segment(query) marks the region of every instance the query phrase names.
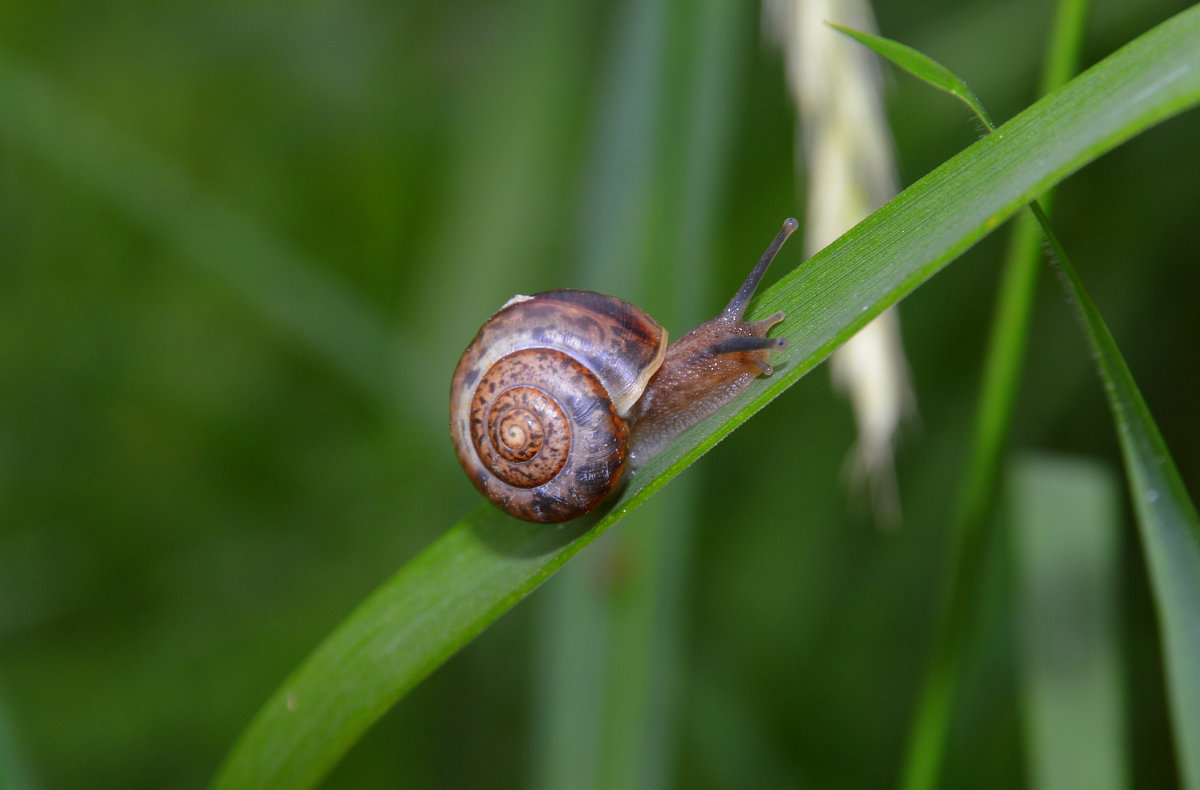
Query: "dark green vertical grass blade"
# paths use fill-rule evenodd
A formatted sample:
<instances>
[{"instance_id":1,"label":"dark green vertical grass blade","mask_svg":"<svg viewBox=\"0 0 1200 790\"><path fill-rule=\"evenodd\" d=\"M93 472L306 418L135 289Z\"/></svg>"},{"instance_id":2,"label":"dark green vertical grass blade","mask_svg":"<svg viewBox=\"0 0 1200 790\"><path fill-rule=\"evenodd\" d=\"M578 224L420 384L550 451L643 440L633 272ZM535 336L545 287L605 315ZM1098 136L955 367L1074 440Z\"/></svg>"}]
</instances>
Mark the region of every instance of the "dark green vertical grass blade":
<instances>
[{"instance_id":1,"label":"dark green vertical grass blade","mask_svg":"<svg viewBox=\"0 0 1200 790\"><path fill-rule=\"evenodd\" d=\"M1163 439L1112 336L1053 234L1048 237L1055 253L1055 264L1069 299L1078 310L1108 398L1125 463L1128 484L1145 551L1160 622L1163 655L1166 666L1168 701L1181 775L1185 788L1200 789L1200 584L1200 520Z\"/></svg>"},{"instance_id":2,"label":"dark green vertical grass blade","mask_svg":"<svg viewBox=\"0 0 1200 790\"><path fill-rule=\"evenodd\" d=\"M642 267L647 305L661 305L666 324L682 330L695 325L726 301L729 295L714 293L713 229L717 227L718 200L732 149L728 144L737 120L736 93L754 11L719 0L702 0L684 7L668 3L670 34L660 40L666 63L688 63L685 69L663 68L661 94L674 99L662 105L655 137L653 208L644 220L646 244ZM685 698L685 637L688 581L697 522L695 504L702 481L691 477L681 480L645 510L648 516L613 536L612 553L604 558L610 582L612 659L605 675L606 711L599 787L674 787L681 704ZM733 265L751 265L748 259Z\"/></svg>"},{"instance_id":3,"label":"dark green vertical grass blade","mask_svg":"<svg viewBox=\"0 0 1200 790\"><path fill-rule=\"evenodd\" d=\"M638 714L648 695L640 681L654 652L637 629L639 617L652 603L644 577L654 570L654 558L647 550L654 536L662 533L662 509L656 504L633 515L633 537L609 535L592 552L560 573L539 600L538 666L545 670L535 675L537 703L534 727L534 772L537 788L575 790L605 787L602 776L627 773L639 761L640 749L618 748L620 735L641 730ZM654 147L669 122L665 111L671 46L678 37L678 17L664 1L632 2L619 3L609 40L589 136L589 174L582 192L582 228L570 257L574 284L605 293L617 293L646 308L669 326L669 317L647 298L646 281L650 275L653 204L664 166ZM612 568L627 561L634 570L627 577ZM636 746L654 748L642 737Z\"/></svg>"},{"instance_id":4,"label":"dark green vertical grass blade","mask_svg":"<svg viewBox=\"0 0 1200 790\"><path fill-rule=\"evenodd\" d=\"M931 173L763 294L752 307L751 319L782 309L790 318L779 328L790 344L773 377L758 380L744 397L683 435L639 472L609 511L566 527L550 528L514 522L487 506L454 527L389 580L332 633L270 699L233 749L215 782L215 787L312 787L374 720L438 665L528 593L568 559L825 358L839 344L1057 181L1140 131L1200 102L1200 9L1192 9L1148 32Z\"/></svg>"},{"instance_id":5,"label":"dark green vertical grass blade","mask_svg":"<svg viewBox=\"0 0 1200 790\"><path fill-rule=\"evenodd\" d=\"M1095 790L1120 790L1128 785L1118 607L1121 507L1117 480L1102 467L1082 459L1029 456L1014 462L1009 478L1007 518L1015 561L1021 703L1029 787L1038 790L1074 787Z\"/></svg>"},{"instance_id":6,"label":"dark green vertical grass blade","mask_svg":"<svg viewBox=\"0 0 1200 790\"><path fill-rule=\"evenodd\" d=\"M728 169L730 130L738 121L734 103L751 15L745 7L714 0L683 6L637 1L620 4L591 135L592 163L581 203L585 227L569 259L586 263L575 279L580 286L620 295L644 307L672 331L694 325L726 300L711 291L712 235L721 179ZM536 788L669 787L674 769L682 678L683 609L694 525L689 517L696 479L676 481L663 498L638 511L620 534L609 534L586 557L564 569L539 597L533 774ZM627 167L629 161L646 161L646 168Z\"/></svg>"},{"instance_id":7,"label":"dark green vertical grass blade","mask_svg":"<svg viewBox=\"0 0 1200 790\"><path fill-rule=\"evenodd\" d=\"M902 786L914 790L937 785L968 626L977 611L987 542L986 533L1001 476L1027 345L1041 255L1041 231L1032 214L1022 214L1017 218L1000 285L983 368L983 378L966 472L959 485L951 532L953 539L950 573L930 664L918 702L901 780ZM966 82L926 55L889 39L837 27L916 77L960 99L974 112L989 133L996 128L988 113ZM1060 0L1041 87L1044 94L1062 86L1076 69L1089 3L1085 0ZM1052 201L1053 192L1046 192L1041 200Z\"/></svg>"},{"instance_id":8,"label":"dark green vertical grass blade","mask_svg":"<svg viewBox=\"0 0 1200 790\"><path fill-rule=\"evenodd\" d=\"M594 562L581 561L572 564L545 586L539 600L533 674L535 697L532 733L532 780L529 785L536 790L590 790L596 787L602 759L602 713L605 703L605 676L610 645L608 608Z\"/></svg>"},{"instance_id":9,"label":"dark green vertical grass blade","mask_svg":"<svg viewBox=\"0 0 1200 790\"><path fill-rule=\"evenodd\" d=\"M445 198L436 197L428 228L408 231L428 235L429 245L416 260L406 262L421 282L410 297L421 301L421 310L403 309L404 320L421 329L423 353L437 361L425 370L450 370L482 317L496 310L513 292L563 286L591 287L571 277L572 255L561 261L538 252L562 233L562 225L575 218L559 197L573 175L578 154L572 141L577 132L580 85L587 81L589 59L578 54L595 35L595 19L586 4L541 0L518 0L487 25L489 42L467 60L482 72L446 98L468 122L454 126L450 142L451 162L444 174ZM442 432L445 390L440 386L421 388L437 394L437 430ZM561 270L545 281L547 265ZM470 287L445 287L445 283L463 283Z\"/></svg>"}]
</instances>

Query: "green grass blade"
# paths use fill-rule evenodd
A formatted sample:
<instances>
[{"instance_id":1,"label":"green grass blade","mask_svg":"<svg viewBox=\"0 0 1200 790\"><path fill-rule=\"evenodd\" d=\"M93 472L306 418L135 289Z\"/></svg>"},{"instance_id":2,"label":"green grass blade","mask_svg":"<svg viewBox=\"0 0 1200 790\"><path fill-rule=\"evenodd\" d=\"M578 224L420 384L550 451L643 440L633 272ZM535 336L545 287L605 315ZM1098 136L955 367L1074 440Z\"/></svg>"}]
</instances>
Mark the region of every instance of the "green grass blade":
<instances>
[{"instance_id":1,"label":"green grass blade","mask_svg":"<svg viewBox=\"0 0 1200 790\"><path fill-rule=\"evenodd\" d=\"M528 593L572 556L816 365L868 321L908 293L1054 183L1131 136L1200 101L1200 7L1159 25L932 172L764 293L751 309L751 319L782 309L789 314L780 334L791 342L773 377L758 380L741 400L688 431L642 469L609 511L565 527L550 528L518 523L485 506L447 532L366 600L275 693L233 749L214 786L308 787L315 783L375 719L440 663Z\"/></svg>"},{"instance_id":2,"label":"green grass blade","mask_svg":"<svg viewBox=\"0 0 1200 790\"><path fill-rule=\"evenodd\" d=\"M1119 790L1128 784L1119 637L1118 592L1121 510L1116 479L1105 469L1085 460L1033 456L1015 462L1010 476L1008 517L1016 567L1022 707L1030 788L1043 789L1075 787L1096 790Z\"/></svg>"},{"instance_id":3,"label":"green grass blade","mask_svg":"<svg viewBox=\"0 0 1200 790\"><path fill-rule=\"evenodd\" d=\"M1146 556L1159 616L1173 733L1184 787L1200 789L1200 640L1200 520L1163 439L1112 336L1054 235L1048 235L1069 301L1078 309L1112 410L1125 463L1127 478Z\"/></svg>"},{"instance_id":4,"label":"green grass blade","mask_svg":"<svg viewBox=\"0 0 1200 790\"><path fill-rule=\"evenodd\" d=\"M1055 7L1056 11L1051 43L1042 73L1040 87L1043 94L1056 89L1071 79L1078 70L1083 46L1083 41L1091 8L1091 0L1058 0Z\"/></svg>"},{"instance_id":5,"label":"green grass blade","mask_svg":"<svg viewBox=\"0 0 1200 790\"><path fill-rule=\"evenodd\" d=\"M660 553L655 550L667 530L661 501L634 514L628 530L607 535L594 550L561 572L539 598L535 718L533 743L533 788L575 790L619 786L608 778L635 776L646 757L663 747L658 731L648 727L655 688L643 681L665 640L658 642L646 623L658 602L652 581L658 577ZM605 293L620 293L672 326L684 323L647 290L647 282L677 263L677 255L663 254L664 267L653 267L655 239L669 223L651 222L676 193L659 187L679 182L669 170L673 160L657 154L659 141L676 131L664 97L683 93L680 77L669 70L683 30L684 16L660 0L620 3L602 72L603 80L589 130L589 176L581 193L582 228L569 258L575 284ZM690 138L686 132L673 138L682 145ZM629 161L647 162L647 167L626 167ZM645 782L626 782L625 786L644 786Z\"/></svg>"},{"instance_id":6,"label":"green grass blade","mask_svg":"<svg viewBox=\"0 0 1200 790\"><path fill-rule=\"evenodd\" d=\"M216 787L306 787L314 785L365 729L399 698L493 620L516 603L570 557L602 533L587 517L564 527L547 528L510 519L489 505L482 505L407 564L372 595L284 683L247 730L216 781Z\"/></svg>"},{"instance_id":7,"label":"green grass blade","mask_svg":"<svg viewBox=\"0 0 1200 790\"><path fill-rule=\"evenodd\" d=\"M685 8L667 4L667 33L656 38L655 45L666 48L665 63L688 62L690 67L678 70L660 67L659 121L654 135L654 196L646 230L630 229L646 238L640 267L648 290L645 305L663 304L667 326L693 326L727 295L714 293L713 231L718 226L719 196L730 167L730 139L737 124L736 92L753 17L746 7L717 0L702 0ZM687 598L697 511L695 504L702 481L693 477L681 480L636 514L636 522L612 535L611 551L601 558L610 614L609 660L604 677L599 788L650 788L675 786L681 703L685 690ZM596 580L596 562L583 566ZM610 165L620 170L624 150ZM664 104L660 96L675 97Z\"/></svg>"},{"instance_id":8,"label":"green grass blade","mask_svg":"<svg viewBox=\"0 0 1200 790\"><path fill-rule=\"evenodd\" d=\"M923 53L894 40L852 29L833 22L827 22L828 25L863 44L873 51L932 86L961 100L981 119L989 130L995 127L982 103L967 83L941 64Z\"/></svg>"},{"instance_id":9,"label":"green grass blade","mask_svg":"<svg viewBox=\"0 0 1200 790\"><path fill-rule=\"evenodd\" d=\"M1200 95L1200 6L1179 14L1131 42L1053 94L1042 99L917 182L842 237L769 288L747 314L756 319L781 308L789 315L778 333L789 340L789 350L771 378L758 380L735 406L699 424L649 463L617 506L621 508L635 505L674 476L663 474L682 470L826 357L838 345L1036 197L1081 166L1152 125L1195 105Z\"/></svg>"},{"instance_id":10,"label":"green grass blade","mask_svg":"<svg viewBox=\"0 0 1200 790\"><path fill-rule=\"evenodd\" d=\"M603 747L602 730L606 685L599 680L606 677L611 638L608 627L611 613L601 584L597 584L598 564L606 558L593 552L556 576L540 594L533 675L535 688L534 719L531 733L533 752L530 787L534 790L590 790L598 786Z\"/></svg>"},{"instance_id":11,"label":"green grass blade","mask_svg":"<svg viewBox=\"0 0 1200 790\"><path fill-rule=\"evenodd\" d=\"M901 781L903 787L915 790L937 785L968 623L975 617L986 551L986 533L998 487L1027 347L1042 251L1040 226L1032 214L1022 213L1016 220L998 294L983 369L983 377L966 472L958 488L951 532L954 538L949 578L931 660L918 703ZM917 77L965 101L990 133L995 125L974 92L961 79L919 52L879 37L845 31ZM1042 94L1063 86L1075 70L1089 6L1088 0L1060 0L1042 82ZM1053 192L1046 192L1041 199L1051 201Z\"/></svg>"}]
</instances>

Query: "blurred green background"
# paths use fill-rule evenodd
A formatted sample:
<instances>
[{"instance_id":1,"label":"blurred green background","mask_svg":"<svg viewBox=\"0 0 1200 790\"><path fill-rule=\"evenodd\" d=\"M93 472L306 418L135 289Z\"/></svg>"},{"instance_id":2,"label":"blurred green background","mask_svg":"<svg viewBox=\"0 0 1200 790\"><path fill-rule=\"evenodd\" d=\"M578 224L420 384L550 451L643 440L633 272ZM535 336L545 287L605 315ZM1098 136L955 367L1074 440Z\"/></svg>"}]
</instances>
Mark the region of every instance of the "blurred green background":
<instances>
[{"instance_id":1,"label":"blurred green background","mask_svg":"<svg viewBox=\"0 0 1200 790\"><path fill-rule=\"evenodd\" d=\"M758 4L709 2L93 3L6 1L0 13L0 780L16 787L202 787L265 698L357 602L480 500L456 465L444 425L450 371L480 323L512 294L568 286L599 288L641 303L677 335L722 305L786 215L804 215L793 159L793 113L778 52L763 42ZM843 485L843 459L854 439L850 411L818 370L703 459L646 509L665 526L654 568L640 563L638 521L623 523L416 689L352 750L327 787L557 787L555 764L579 745L548 755L565 703L555 651L579 588L619 608L631 578L667 579L669 589L650 633L670 644L664 658L624 657L653 675L643 786L866 787L894 782L938 606L953 493L962 468L1005 231L1001 229L900 306L921 421L908 427L897 464L906 521L898 532L881 534ZM1064 183L1055 224L1122 348L1195 499L1200 490L1200 325L1194 314L1200 287L1200 118L1193 112L1143 135ZM1041 0L878 3L880 31L929 53L968 80L1000 121L1032 102L1051 10ZM946 786L1011 787L1025 783L1014 653L1011 554L1002 535L948 743ZM1019 447L1086 456L1119 473L1116 439L1082 337L1051 276L1044 279L1013 439ZM1174 785L1155 620L1136 534L1121 504L1118 629L1131 777L1139 788ZM888 75L888 100L904 184L970 143L979 130L960 105L907 78ZM1096 2L1084 56L1091 63L1186 6L1182 1ZM619 631L580 636L578 676L602 701L623 650ZM600 766L572 763L577 786L619 786ZM794 241L775 266L797 266L801 244Z\"/></svg>"}]
</instances>

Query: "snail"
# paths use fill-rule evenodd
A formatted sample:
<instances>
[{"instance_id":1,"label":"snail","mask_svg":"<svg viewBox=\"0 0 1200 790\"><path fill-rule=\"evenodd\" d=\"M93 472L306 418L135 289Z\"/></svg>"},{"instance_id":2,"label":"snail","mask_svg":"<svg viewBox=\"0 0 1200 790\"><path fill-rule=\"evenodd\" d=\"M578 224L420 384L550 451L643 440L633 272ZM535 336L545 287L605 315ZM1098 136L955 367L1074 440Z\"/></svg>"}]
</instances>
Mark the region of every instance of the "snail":
<instances>
[{"instance_id":1,"label":"snail","mask_svg":"<svg viewBox=\"0 0 1200 790\"><path fill-rule=\"evenodd\" d=\"M554 523L573 519L593 509L617 488L625 471L653 456L675 437L730 402L759 375L770 375L769 352L786 348L786 339L765 337L769 329L785 319L782 311L755 322L744 321L745 309L771 261L799 223L789 218L727 306L715 317L668 346L666 330L642 310L618 298L584 290L559 290L514 297L484 324L459 361L452 380L450 430L457 457L474 485L497 507L526 521Z\"/></svg>"}]
</instances>

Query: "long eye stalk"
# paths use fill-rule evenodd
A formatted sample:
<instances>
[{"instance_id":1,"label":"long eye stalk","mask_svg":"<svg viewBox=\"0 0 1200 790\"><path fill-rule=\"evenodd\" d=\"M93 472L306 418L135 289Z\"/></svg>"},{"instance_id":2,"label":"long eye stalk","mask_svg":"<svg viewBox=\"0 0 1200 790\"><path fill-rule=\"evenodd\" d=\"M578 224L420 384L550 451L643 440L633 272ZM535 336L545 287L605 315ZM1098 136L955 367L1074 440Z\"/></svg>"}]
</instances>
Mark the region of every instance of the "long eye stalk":
<instances>
[{"instance_id":1,"label":"long eye stalk","mask_svg":"<svg viewBox=\"0 0 1200 790\"><path fill-rule=\"evenodd\" d=\"M798 221L794 218L788 218L784 222L782 227L723 312L725 316L739 320L743 318L750 300L769 266L786 240L798 227Z\"/></svg>"}]
</instances>

